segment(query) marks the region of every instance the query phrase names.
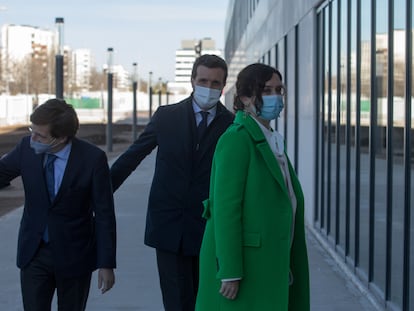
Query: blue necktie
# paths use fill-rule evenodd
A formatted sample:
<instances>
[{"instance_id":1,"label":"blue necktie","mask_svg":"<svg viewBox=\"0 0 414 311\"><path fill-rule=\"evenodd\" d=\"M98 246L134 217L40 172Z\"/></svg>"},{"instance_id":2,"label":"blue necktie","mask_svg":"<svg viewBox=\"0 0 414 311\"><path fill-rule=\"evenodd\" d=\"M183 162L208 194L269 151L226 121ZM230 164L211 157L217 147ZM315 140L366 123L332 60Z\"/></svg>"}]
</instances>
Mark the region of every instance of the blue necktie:
<instances>
[{"instance_id":1,"label":"blue necktie","mask_svg":"<svg viewBox=\"0 0 414 311\"><path fill-rule=\"evenodd\" d=\"M57 156L53 154L47 154L47 158L46 163L44 169L45 176L47 188L49 195L50 200L52 203L55 197L55 188L54 167L54 161L56 160ZM47 225L43 235L43 239L46 243L49 242L48 227L47 229Z\"/></svg>"},{"instance_id":2,"label":"blue necktie","mask_svg":"<svg viewBox=\"0 0 414 311\"><path fill-rule=\"evenodd\" d=\"M207 121L208 119L209 112L205 111L200 111L200 113L202 117L202 119L199 124L197 128L198 132L198 141L200 141L206 130L208 125Z\"/></svg>"}]
</instances>

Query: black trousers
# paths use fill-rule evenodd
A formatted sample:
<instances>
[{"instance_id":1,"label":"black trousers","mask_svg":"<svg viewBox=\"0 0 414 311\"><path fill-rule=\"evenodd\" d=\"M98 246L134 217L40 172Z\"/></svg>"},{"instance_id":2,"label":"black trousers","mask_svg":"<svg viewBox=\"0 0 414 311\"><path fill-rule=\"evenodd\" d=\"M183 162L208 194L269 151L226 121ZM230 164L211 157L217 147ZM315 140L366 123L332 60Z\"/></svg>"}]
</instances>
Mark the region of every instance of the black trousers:
<instances>
[{"instance_id":1,"label":"black trousers","mask_svg":"<svg viewBox=\"0 0 414 311\"><path fill-rule=\"evenodd\" d=\"M28 266L22 269L20 273L21 281L21 287L24 309L26 311L50 311L53 297L55 290L57 291L58 311L83 311L85 310L89 292L91 279L91 273L81 277L73 278L63 278L55 275L51 250L48 245L42 244L39 248L35 256Z\"/></svg>"},{"instance_id":2,"label":"black trousers","mask_svg":"<svg viewBox=\"0 0 414 311\"><path fill-rule=\"evenodd\" d=\"M158 269L161 289L165 311L194 311L197 292L198 288L199 270L199 256L186 256L169 252L163 251L157 249L156 252Z\"/></svg>"}]
</instances>

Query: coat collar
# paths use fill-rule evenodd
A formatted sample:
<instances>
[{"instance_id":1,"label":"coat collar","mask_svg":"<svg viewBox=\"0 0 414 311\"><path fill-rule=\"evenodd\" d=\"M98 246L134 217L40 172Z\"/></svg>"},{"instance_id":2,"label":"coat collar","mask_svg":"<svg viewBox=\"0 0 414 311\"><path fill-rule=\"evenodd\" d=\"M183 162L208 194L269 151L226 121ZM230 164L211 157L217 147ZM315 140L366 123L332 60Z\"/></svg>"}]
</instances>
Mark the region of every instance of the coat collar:
<instances>
[{"instance_id":1,"label":"coat collar","mask_svg":"<svg viewBox=\"0 0 414 311\"><path fill-rule=\"evenodd\" d=\"M247 113L242 111L238 111L235 118L234 123L242 126L248 132L250 136L253 140L255 144L257 149L262 156L266 164L272 175L280 185L286 192L288 191L282 172L280 166L273 153L261 129L254 119Z\"/></svg>"},{"instance_id":2,"label":"coat collar","mask_svg":"<svg viewBox=\"0 0 414 311\"><path fill-rule=\"evenodd\" d=\"M242 111L238 111L235 118L234 123L242 125L249 133L253 140L257 143L262 141L266 142L266 139L261 129L253 118L246 112Z\"/></svg>"}]
</instances>

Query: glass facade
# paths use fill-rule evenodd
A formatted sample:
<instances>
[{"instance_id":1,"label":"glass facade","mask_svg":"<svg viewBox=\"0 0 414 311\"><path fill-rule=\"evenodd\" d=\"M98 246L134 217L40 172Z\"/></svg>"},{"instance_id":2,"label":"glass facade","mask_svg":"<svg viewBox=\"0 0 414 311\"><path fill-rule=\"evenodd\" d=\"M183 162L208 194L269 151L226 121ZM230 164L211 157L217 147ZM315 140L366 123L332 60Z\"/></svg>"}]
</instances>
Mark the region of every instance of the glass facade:
<instances>
[{"instance_id":1,"label":"glass facade","mask_svg":"<svg viewBox=\"0 0 414 311\"><path fill-rule=\"evenodd\" d=\"M341 261L388 310L414 310L414 218L412 210L414 187L412 164L414 160L412 79L413 63L413 0L328 0L324 1L280 0L258 1L230 1L226 29L225 58L229 65L229 74L225 104L231 108L236 74L246 65L253 62L263 62L277 67L282 74L287 87L286 109L275 125L286 141L287 150L302 183L307 204L306 220L311 229L325 239Z\"/></svg>"},{"instance_id":2,"label":"glass facade","mask_svg":"<svg viewBox=\"0 0 414 311\"><path fill-rule=\"evenodd\" d=\"M410 267L414 267L412 252L413 237L411 208L412 178L412 95L412 1L394 0L363 1L359 0L337 0L328 2L317 11L317 45L319 86L318 91L318 132L320 144L316 150L319 163L314 224L330 241L335 249L376 296L391 308L399 310L414 310Z\"/></svg>"}]
</instances>

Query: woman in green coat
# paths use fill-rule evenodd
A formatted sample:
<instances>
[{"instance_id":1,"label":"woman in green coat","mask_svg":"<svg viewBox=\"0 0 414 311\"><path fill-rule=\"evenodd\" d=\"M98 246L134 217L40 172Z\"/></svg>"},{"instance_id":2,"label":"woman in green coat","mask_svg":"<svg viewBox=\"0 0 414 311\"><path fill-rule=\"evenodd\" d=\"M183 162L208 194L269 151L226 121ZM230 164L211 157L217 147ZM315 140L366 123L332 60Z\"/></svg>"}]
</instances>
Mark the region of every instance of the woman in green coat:
<instances>
[{"instance_id":1,"label":"woman in green coat","mask_svg":"<svg viewBox=\"0 0 414 311\"><path fill-rule=\"evenodd\" d=\"M200 256L200 279L196 307L196 311L290 311L309 311L309 272L304 227L304 198L299 181L284 150L284 144L282 136L270 127L270 121L278 117L283 107L284 88L281 75L275 68L262 64L252 64L243 69L238 75L234 105L236 117L234 122L219 140L215 152L211 176L209 199L204 202L205 206L204 216L207 220Z\"/></svg>"}]
</instances>

